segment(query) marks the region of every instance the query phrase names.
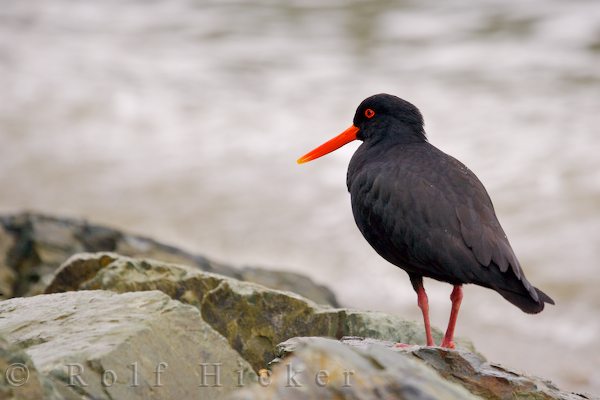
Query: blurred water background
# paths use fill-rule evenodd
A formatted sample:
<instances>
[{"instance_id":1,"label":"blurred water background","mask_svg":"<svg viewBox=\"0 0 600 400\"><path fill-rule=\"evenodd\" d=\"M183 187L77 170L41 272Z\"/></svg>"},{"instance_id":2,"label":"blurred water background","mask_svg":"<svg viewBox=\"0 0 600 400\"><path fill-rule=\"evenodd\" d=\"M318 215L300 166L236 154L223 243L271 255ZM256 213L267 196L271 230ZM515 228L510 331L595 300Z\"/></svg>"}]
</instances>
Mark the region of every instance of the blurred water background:
<instances>
[{"instance_id":1,"label":"blurred water background","mask_svg":"<svg viewBox=\"0 0 600 400\"><path fill-rule=\"evenodd\" d=\"M600 2L596 1L349 1L148 1L0 0L0 212L27 209L78 217L148 235L229 263L248 264L300 271L333 288L344 305L393 313L420 320L416 297L404 272L386 263L367 245L354 225L345 184L346 166L357 143L308 165L296 166L296 158L349 126L358 102L379 91L395 94L416 104L423 111L430 142L466 163L488 187L500 219L531 281L555 298L558 304L535 316L525 315L492 291L467 286L457 333L471 338L488 359L553 380L567 389L600 393L600 275L598 271L600 252ZM450 285L427 281L434 325L445 327L449 310Z\"/></svg>"}]
</instances>

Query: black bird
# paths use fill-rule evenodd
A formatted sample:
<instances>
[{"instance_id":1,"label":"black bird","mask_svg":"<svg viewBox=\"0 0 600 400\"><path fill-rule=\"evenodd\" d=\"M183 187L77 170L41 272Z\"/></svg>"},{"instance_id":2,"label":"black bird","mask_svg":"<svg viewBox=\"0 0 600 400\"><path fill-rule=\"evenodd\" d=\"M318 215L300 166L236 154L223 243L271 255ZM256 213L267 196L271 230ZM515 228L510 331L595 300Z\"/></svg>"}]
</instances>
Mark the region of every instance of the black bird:
<instances>
[{"instance_id":1,"label":"black bird","mask_svg":"<svg viewBox=\"0 0 600 400\"><path fill-rule=\"evenodd\" d=\"M462 284L472 283L495 290L507 300L527 313L540 313L546 303L555 304L551 298L528 282L503 230L496 216L490 197L479 179L462 163L431 145L427 140L420 111L411 103L390 94L378 94L365 99L358 107L351 127L339 135L300 158L297 163L304 163L322 156L356 139L363 141L351 159L347 175L347 186L351 196L352 211L358 228L369 243L384 259L406 271L418 298L418 305L422 310L428 346L433 346L428 313L428 300L423 284L423 276L455 285L451 295L452 306L449 322L441 347L454 348L453 335L460 304L463 297Z\"/></svg>"}]
</instances>

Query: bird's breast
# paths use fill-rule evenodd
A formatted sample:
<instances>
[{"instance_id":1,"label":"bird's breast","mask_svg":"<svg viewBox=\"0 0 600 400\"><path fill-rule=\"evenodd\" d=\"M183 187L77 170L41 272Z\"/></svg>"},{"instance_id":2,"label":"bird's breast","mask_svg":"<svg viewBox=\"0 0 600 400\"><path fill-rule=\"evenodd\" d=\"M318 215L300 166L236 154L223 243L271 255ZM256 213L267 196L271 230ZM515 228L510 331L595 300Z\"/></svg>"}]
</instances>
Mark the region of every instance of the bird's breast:
<instances>
[{"instance_id":1,"label":"bird's breast","mask_svg":"<svg viewBox=\"0 0 600 400\"><path fill-rule=\"evenodd\" d=\"M405 166L403 161L380 154L378 158L372 158L357 151L350 164L348 172L347 183L351 198L352 211L357 226L367 241L380 255L393 264L405 266L410 264L410 251L412 240L407 223L410 219L407 214L416 205L416 201L411 192L408 174L404 172Z\"/></svg>"}]
</instances>

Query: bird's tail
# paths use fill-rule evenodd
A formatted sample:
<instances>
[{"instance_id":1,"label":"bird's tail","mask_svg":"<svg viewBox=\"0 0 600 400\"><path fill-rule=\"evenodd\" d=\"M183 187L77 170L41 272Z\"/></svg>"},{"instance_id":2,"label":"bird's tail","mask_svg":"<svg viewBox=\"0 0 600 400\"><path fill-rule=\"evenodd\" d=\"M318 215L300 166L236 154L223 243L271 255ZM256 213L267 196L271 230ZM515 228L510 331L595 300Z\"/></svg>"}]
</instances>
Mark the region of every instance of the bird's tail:
<instances>
[{"instance_id":1,"label":"bird's tail","mask_svg":"<svg viewBox=\"0 0 600 400\"><path fill-rule=\"evenodd\" d=\"M536 301L530 292L524 290L517 292L510 290L495 288L495 290L503 296L507 300L519 308L526 313L534 314L542 311L546 303L554 305L555 303L553 299L537 288L531 287L535 292L537 294L538 300Z\"/></svg>"}]
</instances>

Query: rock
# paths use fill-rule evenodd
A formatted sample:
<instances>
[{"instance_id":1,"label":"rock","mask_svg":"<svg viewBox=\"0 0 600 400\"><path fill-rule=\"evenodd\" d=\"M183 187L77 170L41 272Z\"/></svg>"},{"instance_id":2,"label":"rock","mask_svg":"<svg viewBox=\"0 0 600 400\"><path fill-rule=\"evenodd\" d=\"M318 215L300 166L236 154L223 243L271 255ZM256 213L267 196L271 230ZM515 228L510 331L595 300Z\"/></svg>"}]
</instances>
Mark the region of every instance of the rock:
<instances>
[{"instance_id":1,"label":"rock","mask_svg":"<svg viewBox=\"0 0 600 400\"><path fill-rule=\"evenodd\" d=\"M38 214L25 213L16 215L0 216L0 299L21 296L29 296L43 293L50 281L56 268L75 253L109 251L128 256L149 258L192 266L208 272L212 272L242 280L253 281L275 289L292 290L319 303L339 306L332 291L323 286L315 283L307 277L289 272L268 270L254 267L248 267L241 269L213 261L203 256L195 255L141 236L133 235L102 226L91 224L83 220L52 217Z\"/></svg>"},{"instance_id":2,"label":"rock","mask_svg":"<svg viewBox=\"0 0 600 400\"><path fill-rule=\"evenodd\" d=\"M201 312L204 319L229 340L232 347L240 352L253 366L257 370L264 367L273 357L273 350L276 344L302 332L306 335L337 337L344 334L341 330L343 326L344 310L322 308L311 301L293 293L273 290L254 284L229 279L223 281L214 289L206 293L201 304Z\"/></svg>"},{"instance_id":3,"label":"rock","mask_svg":"<svg viewBox=\"0 0 600 400\"><path fill-rule=\"evenodd\" d=\"M462 349L454 350L439 347L413 346L402 348L394 348L394 342L358 337L344 337L339 342L371 354L374 348L385 349L389 352L397 353L423 363L428 367L434 370L444 379L462 386L474 395L487 399L506 399L575 400L592 399L586 395L561 391L550 381L527 375L487 361L484 357L479 354ZM277 346L275 364L281 363L281 359L321 339L317 338L292 338ZM382 362L383 358L378 358L378 362Z\"/></svg>"},{"instance_id":4,"label":"rock","mask_svg":"<svg viewBox=\"0 0 600 400\"><path fill-rule=\"evenodd\" d=\"M314 337L300 337L291 339L277 346L277 355L272 372L263 371L259 383L235 393L230 398L238 400L265 399L334 399L343 398L366 399L508 399L550 399L575 400L592 399L584 395L560 391L551 382L528 376L485 361L480 355L462 350L452 350L435 347L413 346L401 349L393 347L393 342L347 336L340 341Z\"/></svg>"},{"instance_id":5,"label":"rock","mask_svg":"<svg viewBox=\"0 0 600 400\"><path fill-rule=\"evenodd\" d=\"M73 256L62 265L56 272L53 280L46 289L46 293L54 293L77 290L93 290L104 289L121 293L154 290L160 290L172 298L200 308L202 300L207 293L215 288L224 280L236 280L225 276L202 271L196 268L183 265L179 265L153 260L137 259L121 256L115 253L82 253Z\"/></svg>"},{"instance_id":6,"label":"rock","mask_svg":"<svg viewBox=\"0 0 600 400\"><path fill-rule=\"evenodd\" d=\"M331 338L296 338L280 346L280 351L293 352L274 367L272 373L264 372L261 376L260 383L234 393L230 398L238 400L271 399L291 400L296 399L400 399L405 400L440 399L449 400L456 399L467 400L480 398L473 395L460 385L446 380L423 363L413 358L374 343L366 347L351 347Z\"/></svg>"},{"instance_id":7,"label":"rock","mask_svg":"<svg viewBox=\"0 0 600 400\"><path fill-rule=\"evenodd\" d=\"M0 333L6 340L2 345L2 360L19 360L30 368L31 390L38 393L43 389L45 395L21 398L61 398L126 399L223 398L238 386L240 376L246 383L256 378L249 364L230 348L226 340L203 321L197 309L173 300L159 291L118 294L106 291L81 291L13 299L0 302L0 314L2 318ZM17 347L27 355L20 359L13 349ZM219 368L220 387L216 385L215 368Z\"/></svg>"},{"instance_id":8,"label":"rock","mask_svg":"<svg viewBox=\"0 0 600 400\"><path fill-rule=\"evenodd\" d=\"M535 377L526 375L498 364L490 363L477 354L464 351L439 348L416 347L412 349L406 349L407 353L425 362L448 380L461 384L471 392L487 399L508 399L521 398L545 400L556 399L568 400L566 399L578 400L587 399L587 396L573 393L563 392L550 381Z\"/></svg>"},{"instance_id":9,"label":"rock","mask_svg":"<svg viewBox=\"0 0 600 400\"><path fill-rule=\"evenodd\" d=\"M414 346L401 349L393 348L394 343L370 339L356 338L341 338L343 343L356 347L364 347L374 343L415 358L424 362L447 380L460 384L472 393L487 399L544 399L579 400L597 398L587 395L562 391L554 385L551 381L532 376L489 362L480 354L459 348L454 350L438 347Z\"/></svg>"},{"instance_id":10,"label":"rock","mask_svg":"<svg viewBox=\"0 0 600 400\"><path fill-rule=\"evenodd\" d=\"M380 398L393 399L511 399L518 398L579 400L592 397L561 391L550 382L522 374L485 360L468 341L457 340L458 350L416 346L403 349L392 348L394 342L425 343L422 325L385 314L324 306L293 292L273 289L240 278L282 288L299 289L321 302L336 303L327 290L298 275L287 273L276 274L255 268L232 269L143 238L100 227L26 214L19 217L0 218L0 287L6 296L35 293L43 289L49 294L0 301L0 376L0 398L27 399L181 398L288 399ZM126 257L112 252L74 254L57 269L56 264L73 251L107 248L126 253L150 255L192 265L179 265L164 261ZM260 371L262 384L248 385L257 379L253 370ZM442 333L434 328L434 338L439 342ZM214 384L217 370L221 387ZM235 393L244 383L249 386ZM263 369L270 364L272 373ZM18 386L25 375L28 379Z\"/></svg>"},{"instance_id":11,"label":"rock","mask_svg":"<svg viewBox=\"0 0 600 400\"><path fill-rule=\"evenodd\" d=\"M45 379L41 377L27 353L16 343L11 345L2 337L0 337L0 369L3 373L0 376L0 399L9 399L18 400L51 398L52 392L45 384Z\"/></svg>"},{"instance_id":12,"label":"rock","mask_svg":"<svg viewBox=\"0 0 600 400\"><path fill-rule=\"evenodd\" d=\"M340 338L347 335L364 336L368 335L382 339L407 342L425 343L422 325L382 313L366 312L344 309L336 309L319 305L294 293L274 290L257 284L241 281L221 275L201 271L194 268L157 261L134 259L111 253L92 253L73 256L57 270L54 280L48 287L48 293L61 292L72 290L112 290L120 293L134 291L161 290L172 298L196 306L201 312L202 318L227 339L232 347L240 353L257 371L274 358L273 350L277 344L295 336L324 336ZM434 333L437 340L441 340L441 332L435 328ZM459 345L469 345L459 341Z\"/></svg>"},{"instance_id":13,"label":"rock","mask_svg":"<svg viewBox=\"0 0 600 400\"><path fill-rule=\"evenodd\" d=\"M287 271L277 271L277 273L262 268L245 266L241 269L238 276L234 276L240 280L253 282L267 287L285 291L289 291L297 293L317 303L339 307L337 300L333 292L323 285L319 285L304 275Z\"/></svg>"}]
</instances>

